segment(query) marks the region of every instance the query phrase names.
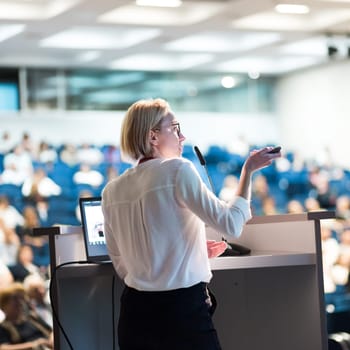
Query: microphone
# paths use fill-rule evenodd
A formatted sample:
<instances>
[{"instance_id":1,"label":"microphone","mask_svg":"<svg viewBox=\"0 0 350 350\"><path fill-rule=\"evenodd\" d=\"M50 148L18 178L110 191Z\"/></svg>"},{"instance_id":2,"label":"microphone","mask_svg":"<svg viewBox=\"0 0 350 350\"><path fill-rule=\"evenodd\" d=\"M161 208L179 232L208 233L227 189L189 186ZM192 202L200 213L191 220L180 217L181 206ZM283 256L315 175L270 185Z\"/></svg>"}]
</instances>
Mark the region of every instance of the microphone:
<instances>
[{"instance_id":1,"label":"microphone","mask_svg":"<svg viewBox=\"0 0 350 350\"><path fill-rule=\"evenodd\" d=\"M234 243L231 243L226 240L224 236L222 236L222 240L225 241L228 246L228 248L219 256L237 256L246 255L250 254L251 250L250 248ZM213 193L215 193L213 183L207 168L205 159L201 152L197 146L194 146L194 150L199 160L200 164L204 167Z\"/></svg>"},{"instance_id":2,"label":"microphone","mask_svg":"<svg viewBox=\"0 0 350 350\"><path fill-rule=\"evenodd\" d=\"M212 192L215 193L214 186L212 180L208 171L207 164L206 166L206 161L201 152L197 146L194 146L194 150L200 162L200 163L204 168L206 172L207 177L209 181Z\"/></svg>"}]
</instances>

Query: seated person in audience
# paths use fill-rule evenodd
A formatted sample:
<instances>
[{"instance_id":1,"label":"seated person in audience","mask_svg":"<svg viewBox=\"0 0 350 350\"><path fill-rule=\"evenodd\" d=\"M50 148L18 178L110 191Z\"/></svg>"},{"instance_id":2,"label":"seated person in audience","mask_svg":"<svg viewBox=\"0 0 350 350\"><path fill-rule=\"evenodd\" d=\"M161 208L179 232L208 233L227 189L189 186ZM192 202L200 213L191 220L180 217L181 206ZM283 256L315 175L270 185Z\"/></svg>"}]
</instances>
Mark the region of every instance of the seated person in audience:
<instances>
[{"instance_id":1,"label":"seated person in audience","mask_svg":"<svg viewBox=\"0 0 350 350\"><path fill-rule=\"evenodd\" d=\"M14 229L18 226L23 225L24 221L23 217L19 212L14 206L10 205L8 198L6 195L0 195L0 217L8 227Z\"/></svg>"},{"instance_id":2,"label":"seated person in audience","mask_svg":"<svg viewBox=\"0 0 350 350\"><path fill-rule=\"evenodd\" d=\"M239 181L237 177L233 175L227 175L224 180L223 186L219 193L219 198L227 202L229 202L233 197L237 190L238 184Z\"/></svg>"},{"instance_id":3,"label":"seated person in audience","mask_svg":"<svg viewBox=\"0 0 350 350\"><path fill-rule=\"evenodd\" d=\"M321 241L322 249L323 271L324 289L325 293L332 293L336 291L336 283L334 279L333 269L339 257L340 249L339 244L336 238L332 237L332 229L330 223L322 222L321 229Z\"/></svg>"},{"instance_id":4,"label":"seated person in audience","mask_svg":"<svg viewBox=\"0 0 350 350\"><path fill-rule=\"evenodd\" d=\"M1 261L7 265L11 265L16 263L18 250L20 245L20 240L14 229L7 226L2 218L0 218L0 257Z\"/></svg>"},{"instance_id":5,"label":"seated person in audience","mask_svg":"<svg viewBox=\"0 0 350 350\"><path fill-rule=\"evenodd\" d=\"M48 288L45 281L41 278L36 275L29 275L24 279L23 284L24 287L28 296L31 307L46 323L52 327L53 323L52 309L51 309L49 297L48 292Z\"/></svg>"},{"instance_id":6,"label":"seated person in audience","mask_svg":"<svg viewBox=\"0 0 350 350\"><path fill-rule=\"evenodd\" d=\"M29 133L30 132L23 132L22 137L19 143L25 152L27 153L33 158L37 152L37 144L33 139Z\"/></svg>"},{"instance_id":7,"label":"seated person in audience","mask_svg":"<svg viewBox=\"0 0 350 350\"><path fill-rule=\"evenodd\" d=\"M323 210L325 209L321 208L320 204L316 198L312 197L309 197L305 199L304 204L305 207L307 212L318 211Z\"/></svg>"},{"instance_id":8,"label":"seated person in audience","mask_svg":"<svg viewBox=\"0 0 350 350\"><path fill-rule=\"evenodd\" d=\"M295 200L292 200L288 201L287 206L287 213L290 214L297 214L305 212L305 210L301 202L297 200L293 199Z\"/></svg>"},{"instance_id":9,"label":"seated person in audience","mask_svg":"<svg viewBox=\"0 0 350 350\"><path fill-rule=\"evenodd\" d=\"M279 213L276 206L275 200L273 197L269 196L262 200L262 215L275 215L279 214Z\"/></svg>"},{"instance_id":10,"label":"seated person in audience","mask_svg":"<svg viewBox=\"0 0 350 350\"><path fill-rule=\"evenodd\" d=\"M22 243L30 245L33 251L34 256L33 263L40 268L42 274L46 274L48 269L50 257L49 249L48 236L33 236L33 229L41 226L41 223L38 214L36 210L33 206L26 206L23 211L24 221L24 225L17 228L17 232L20 238Z\"/></svg>"},{"instance_id":11,"label":"seated person in audience","mask_svg":"<svg viewBox=\"0 0 350 350\"><path fill-rule=\"evenodd\" d=\"M331 189L329 185L329 174L326 172L319 169L311 170L309 177L311 185L314 187L315 195L314 195L320 204L321 207L325 209L334 209L336 201L336 196Z\"/></svg>"},{"instance_id":12,"label":"seated person in audience","mask_svg":"<svg viewBox=\"0 0 350 350\"><path fill-rule=\"evenodd\" d=\"M87 198L92 197L94 196L92 192L88 190L82 190L79 194L79 198ZM75 210L76 217L79 222L81 222L81 216L79 203L78 203Z\"/></svg>"},{"instance_id":13,"label":"seated person in audience","mask_svg":"<svg viewBox=\"0 0 350 350\"><path fill-rule=\"evenodd\" d=\"M104 177L99 171L95 170L93 170L89 164L83 163L82 163L79 170L73 175L73 180L75 184L84 184L89 185L93 187L98 187L102 185L104 181Z\"/></svg>"},{"instance_id":14,"label":"seated person in audience","mask_svg":"<svg viewBox=\"0 0 350 350\"><path fill-rule=\"evenodd\" d=\"M46 142L45 141L41 141L39 145L38 153L36 157L37 161L44 164L53 163L57 160L57 153L55 149Z\"/></svg>"},{"instance_id":15,"label":"seated person in audience","mask_svg":"<svg viewBox=\"0 0 350 350\"><path fill-rule=\"evenodd\" d=\"M341 285L346 286L348 292L350 292L349 274L350 270L350 228L346 227L339 235L339 252L338 259L333 269L333 277L336 285Z\"/></svg>"},{"instance_id":16,"label":"seated person in audience","mask_svg":"<svg viewBox=\"0 0 350 350\"><path fill-rule=\"evenodd\" d=\"M62 149L59 154L61 161L71 167L72 167L78 164L77 151L76 146L72 144L66 143L68 144L64 144Z\"/></svg>"},{"instance_id":17,"label":"seated person in audience","mask_svg":"<svg viewBox=\"0 0 350 350\"><path fill-rule=\"evenodd\" d=\"M15 145L15 143L11 136L11 135L9 131L4 131L1 136L0 143L0 154L4 155L10 152L13 148Z\"/></svg>"},{"instance_id":18,"label":"seated person in audience","mask_svg":"<svg viewBox=\"0 0 350 350\"><path fill-rule=\"evenodd\" d=\"M6 170L11 170L11 175L15 178L17 183L20 179L22 184L27 177L32 175L33 171L32 159L30 155L23 148L20 144L15 146L13 151L5 155L3 163L4 165L4 171L2 174L2 183L14 183L12 179L6 174ZM8 182L4 181L7 180Z\"/></svg>"},{"instance_id":19,"label":"seated person in audience","mask_svg":"<svg viewBox=\"0 0 350 350\"><path fill-rule=\"evenodd\" d=\"M23 225L16 227L16 231L19 236L21 240L21 242L27 243L31 242L33 230L33 228L42 226L41 225L40 220L37 211L35 207L31 205L28 205L24 207L23 212L23 216L24 220Z\"/></svg>"},{"instance_id":20,"label":"seated person in audience","mask_svg":"<svg viewBox=\"0 0 350 350\"><path fill-rule=\"evenodd\" d=\"M261 174L257 174L253 179L252 188L252 197L254 197L260 200L261 201L266 198L269 197L269 186L267 180L265 176Z\"/></svg>"},{"instance_id":21,"label":"seated person in audience","mask_svg":"<svg viewBox=\"0 0 350 350\"><path fill-rule=\"evenodd\" d=\"M119 175L118 169L114 166L110 166L107 168L106 175L106 182L108 182L118 177Z\"/></svg>"},{"instance_id":22,"label":"seated person in audience","mask_svg":"<svg viewBox=\"0 0 350 350\"><path fill-rule=\"evenodd\" d=\"M12 274L5 263L0 259L0 290L7 287L14 282L14 280ZM5 318L5 316L3 312L0 307L0 322L2 322ZM1 346L0 348L1 350Z\"/></svg>"},{"instance_id":23,"label":"seated person in audience","mask_svg":"<svg viewBox=\"0 0 350 350\"><path fill-rule=\"evenodd\" d=\"M19 350L38 349L42 350L49 349L53 349L53 339L52 328L48 325L31 309L24 289L21 283L14 283L0 291L0 309L5 313L5 318L0 324L0 350Z\"/></svg>"},{"instance_id":24,"label":"seated person in audience","mask_svg":"<svg viewBox=\"0 0 350 350\"><path fill-rule=\"evenodd\" d=\"M350 220L350 197L348 195L344 195L337 197L335 210L337 219L340 220Z\"/></svg>"},{"instance_id":25,"label":"seated person in audience","mask_svg":"<svg viewBox=\"0 0 350 350\"><path fill-rule=\"evenodd\" d=\"M61 187L54 182L49 176L48 178L46 171L42 168L37 168L32 177L26 179L22 187L22 193L25 197L34 199L34 201L47 198L51 196L56 196L61 194Z\"/></svg>"},{"instance_id":26,"label":"seated person in audience","mask_svg":"<svg viewBox=\"0 0 350 350\"><path fill-rule=\"evenodd\" d=\"M33 257L34 259L32 247L26 244L22 244L19 248L17 257L17 261L14 265L10 265L9 268L15 280L15 281L22 282L27 276L32 275L36 275L41 277L40 270L38 266L33 263Z\"/></svg>"},{"instance_id":27,"label":"seated person in audience","mask_svg":"<svg viewBox=\"0 0 350 350\"><path fill-rule=\"evenodd\" d=\"M96 147L87 143L83 143L77 150L77 159L79 163L83 163L88 164L91 166L100 164L103 161L104 157L103 153Z\"/></svg>"},{"instance_id":28,"label":"seated person in audience","mask_svg":"<svg viewBox=\"0 0 350 350\"><path fill-rule=\"evenodd\" d=\"M17 186L21 186L25 180L26 176L26 175L19 171L18 172L17 166L13 164L9 164L3 171L0 176L0 183L3 184L8 184Z\"/></svg>"},{"instance_id":29,"label":"seated person in audience","mask_svg":"<svg viewBox=\"0 0 350 350\"><path fill-rule=\"evenodd\" d=\"M117 164L121 162L121 156L119 148L113 145L110 145L106 146L103 153L104 157L104 162L108 163L109 164Z\"/></svg>"},{"instance_id":30,"label":"seated person in audience","mask_svg":"<svg viewBox=\"0 0 350 350\"><path fill-rule=\"evenodd\" d=\"M28 202L35 204L40 200L46 199L52 196L56 196L61 194L62 190L60 186L55 183L52 179L48 177L46 172L43 168L39 168L34 172L33 176L27 178L24 182L22 188L22 193Z\"/></svg>"}]
</instances>

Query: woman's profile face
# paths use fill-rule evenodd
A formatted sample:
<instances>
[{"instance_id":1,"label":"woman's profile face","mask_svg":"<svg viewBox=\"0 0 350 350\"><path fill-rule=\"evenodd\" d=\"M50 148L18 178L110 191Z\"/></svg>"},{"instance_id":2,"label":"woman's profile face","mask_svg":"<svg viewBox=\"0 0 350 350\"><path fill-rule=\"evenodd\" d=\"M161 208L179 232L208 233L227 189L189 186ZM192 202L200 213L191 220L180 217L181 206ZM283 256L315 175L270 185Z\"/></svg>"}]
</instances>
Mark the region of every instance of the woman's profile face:
<instances>
[{"instance_id":1,"label":"woman's profile face","mask_svg":"<svg viewBox=\"0 0 350 350\"><path fill-rule=\"evenodd\" d=\"M154 146L157 152L161 157L166 158L180 157L182 155L183 147L183 142L185 138L181 131L179 122L175 118L174 114L170 113L163 117L162 121L159 128L155 129L155 137L157 138L157 142Z\"/></svg>"}]
</instances>

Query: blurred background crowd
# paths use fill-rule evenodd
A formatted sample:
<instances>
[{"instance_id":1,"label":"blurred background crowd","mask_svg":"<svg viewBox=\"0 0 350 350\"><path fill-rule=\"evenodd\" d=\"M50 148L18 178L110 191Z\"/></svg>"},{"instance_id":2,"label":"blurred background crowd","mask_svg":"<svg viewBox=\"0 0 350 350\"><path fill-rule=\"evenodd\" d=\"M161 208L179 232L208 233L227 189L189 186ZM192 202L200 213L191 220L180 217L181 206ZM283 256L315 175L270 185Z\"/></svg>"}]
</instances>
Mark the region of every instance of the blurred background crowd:
<instances>
[{"instance_id":1,"label":"blurred background crowd","mask_svg":"<svg viewBox=\"0 0 350 350\"><path fill-rule=\"evenodd\" d=\"M51 326L52 320L48 295L50 256L47 236L34 236L32 230L36 227L46 227L54 225L80 225L80 217L78 207L78 198L85 196L99 196L106 183L125 171L131 165L123 162L121 158L119 147L115 145L71 144L54 145L42 140L34 140L29 133L23 133L21 140L13 140L8 132L2 132L0 143L0 287L8 287L12 282L19 283L26 294L32 308ZM268 215L326 210L336 211L336 219L325 221L322 225L322 240L324 275L327 311L331 313L335 310L350 310L350 284L349 280L350 258L350 171L339 167L332 163L332 156L325 148L318 159L308 160L303 159L295 152L282 149L282 157L271 166L262 170L254 175L252 189L252 208L254 215ZM210 181L195 155L191 144L185 145L183 156L193 161L204 180L222 200L228 200L235 191L241 168L249 151L266 145L250 145L238 139L236 145L230 149L214 145L210 146L204 154ZM0 314L0 321L5 318L3 310Z\"/></svg>"}]
</instances>

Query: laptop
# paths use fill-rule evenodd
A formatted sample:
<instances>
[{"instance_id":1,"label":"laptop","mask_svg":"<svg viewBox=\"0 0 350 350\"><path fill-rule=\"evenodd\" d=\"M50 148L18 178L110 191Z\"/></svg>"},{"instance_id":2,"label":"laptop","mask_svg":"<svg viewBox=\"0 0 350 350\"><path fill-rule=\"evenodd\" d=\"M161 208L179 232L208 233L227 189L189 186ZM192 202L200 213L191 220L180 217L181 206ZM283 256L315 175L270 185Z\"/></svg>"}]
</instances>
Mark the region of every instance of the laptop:
<instances>
[{"instance_id":1,"label":"laptop","mask_svg":"<svg viewBox=\"0 0 350 350\"><path fill-rule=\"evenodd\" d=\"M104 219L102 211L101 201L101 197L87 197L83 198L79 198L79 204L81 216L82 228L84 238L86 253L87 260L93 262L111 262L110 258L108 254L105 237L104 226Z\"/></svg>"}]
</instances>

